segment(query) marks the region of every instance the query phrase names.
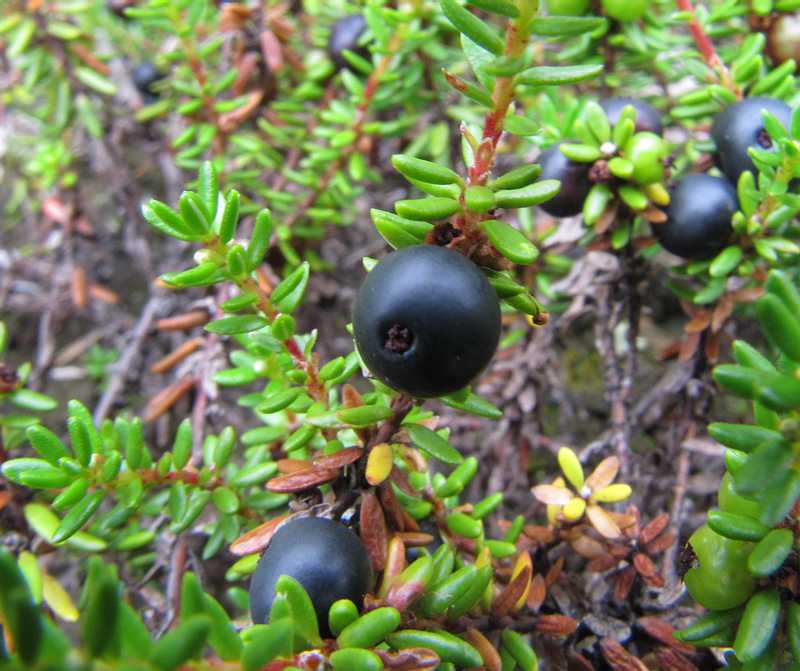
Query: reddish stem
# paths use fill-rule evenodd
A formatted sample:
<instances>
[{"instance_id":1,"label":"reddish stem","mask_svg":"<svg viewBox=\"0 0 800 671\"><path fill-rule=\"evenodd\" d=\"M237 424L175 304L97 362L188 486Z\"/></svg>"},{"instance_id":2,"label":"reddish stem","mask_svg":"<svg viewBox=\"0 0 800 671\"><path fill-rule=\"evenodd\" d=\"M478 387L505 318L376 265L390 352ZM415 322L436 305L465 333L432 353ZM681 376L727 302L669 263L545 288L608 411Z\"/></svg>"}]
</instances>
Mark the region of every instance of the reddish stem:
<instances>
[{"instance_id":1,"label":"reddish stem","mask_svg":"<svg viewBox=\"0 0 800 671\"><path fill-rule=\"evenodd\" d=\"M694 40L706 63L711 70L717 73L722 84L729 90L741 98L741 92L732 80L727 68L717 53L710 38L701 25L696 14L691 0L676 0L678 6L681 11L688 13L691 17L689 24L689 28Z\"/></svg>"}]
</instances>

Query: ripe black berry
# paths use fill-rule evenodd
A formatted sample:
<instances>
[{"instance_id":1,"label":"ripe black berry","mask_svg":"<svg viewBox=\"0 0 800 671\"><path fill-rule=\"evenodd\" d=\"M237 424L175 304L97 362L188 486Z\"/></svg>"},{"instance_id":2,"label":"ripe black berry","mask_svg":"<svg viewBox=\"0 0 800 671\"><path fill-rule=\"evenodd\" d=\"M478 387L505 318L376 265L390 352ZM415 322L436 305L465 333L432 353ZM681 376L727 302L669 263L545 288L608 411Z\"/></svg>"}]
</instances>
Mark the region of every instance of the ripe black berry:
<instances>
[{"instance_id":1,"label":"ripe black berry","mask_svg":"<svg viewBox=\"0 0 800 671\"><path fill-rule=\"evenodd\" d=\"M131 72L131 78L134 85L147 102L151 102L155 100L156 94L152 87L162 76L154 64L146 60L134 68Z\"/></svg>"},{"instance_id":2,"label":"ripe black berry","mask_svg":"<svg viewBox=\"0 0 800 671\"><path fill-rule=\"evenodd\" d=\"M352 14L344 17L336 21L331 27L327 50L328 54L337 70L344 68L352 69L350 64L341 52L348 50L368 60L370 53L367 47L358 45L359 38L366 29L366 20L362 14Z\"/></svg>"},{"instance_id":3,"label":"ripe black berry","mask_svg":"<svg viewBox=\"0 0 800 671\"><path fill-rule=\"evenodd\" d=\"M320 634L324 637L332 636L328 625L328 612L332 604L341 599L350 599L360 608L365 595L372 586L373 575L370 561L365 545L357 535L339 523L323 518L301 518L290 522L278 529L259 561L251 580L249 591L250 609L254 624L267 623L275 596L275 585L280 576L287 575L298 581L309 595L318 619Z\"/></svg>"},{"instance_id":4,"label":"ripe black berry","mask_svg":"<svg viewBox=\"0 0 800 671\"><path fill-rule=\"evenodd\" d=\"M554 197L538 205L547 213L556 217L564 217L575 216L582 211L584 202L589 191L593 185L589 178L589 172L592 166L591 162L578 162L568 159L560 150L560 144L565 143L575 143L571 140L565 140L545 149L536 160L542 167L540 180L554 179L559 180L561 184L559 191Z\"/></svg>"},{"instance_id":5,"label":"ripe black berry","mask_svg":"<svg viewBox=\"0 0 800 671\"><path fill-rule=\"evenodd\" d=\"M757 97L744 99L730 105L715 116L712 126L711 135L715 142L719 156L720 169L730 181L737 183L741 173L747 170L752 171L757 177L757 170L748 152L748 148L772 150L773 142L763 125L762 110L770 111L786 128L790 126L791 109L785 102L767 97Z\"/></svg>"},{"instance_id":6,"label":"ripe black berry","mask_svg":"<svg viewBox=\"0 0 800 671\"><path fill-rule=\"evenodd\" d=\"M634 132L637 133L646 131L659 135L663 135L663 125L661 116L657 110L649 103L643 100L632 98L620 97L618 98L611 98L603 101L599 104L605 112L608 119L612 126L616 125L625 106L632 105L636 111L634 126Z\"/></svg>"},{"instance_id":7,"label":"ripe black berry","mask_svg":"<svg viewBox=\"0 0 800 671\"><path fill-rule=\"evenodd\" d=\"M652 225L653 233L667 251L687 259L699 259L708 258L721 251L727 243L732 233L731 218L738 209L738 202L736 189L728 180L705 174L691 174L679 181L671 194L669 204L666 208L667 222Z\"/></svg>"},{"instance_id":8,"label":"ripe black berry","mask_svg":"<svg viewBox=\"0 0 800 671\"><path fill-rule=\"evenodd\" d=\"M396 390L415 397L428 398L454 393L467 385L486 367L496 350L500 333L500 308L494 289L477 266L460 254L447 248L429 245L416 245L391 252L371 271L360 288L355 303L353 327L357 348L366 366L376 378Z\"/></svg>"}]
</instances>

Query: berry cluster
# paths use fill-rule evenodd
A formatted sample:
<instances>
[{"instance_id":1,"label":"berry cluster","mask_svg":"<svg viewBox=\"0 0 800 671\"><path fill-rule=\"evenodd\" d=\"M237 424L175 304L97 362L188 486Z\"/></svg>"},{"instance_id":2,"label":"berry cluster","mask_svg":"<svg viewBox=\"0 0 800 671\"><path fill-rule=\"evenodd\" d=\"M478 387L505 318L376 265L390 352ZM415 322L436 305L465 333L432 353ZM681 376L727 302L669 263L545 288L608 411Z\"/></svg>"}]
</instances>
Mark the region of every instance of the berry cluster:
<instances>
[{"instance_id":1,"label":"berry cluster","mask_svg":"<svg viewBox=\"0 0 800 671\"><path fill-rule=\"evenodd\" d=\"M724 248L732 234L731 219L739 207L736 184L744 171L757 172L750 149L774 151L773 143L761 113L767 111L786 127L790 124L791 108L782 101L766 97L753 97L734 102L715 116L710 133L718 149L713 158L723 177L700 173L689 174L674 183L667 195L661 187L668 159L667 143L662 139L663 125L657 110L644 101L627 98L613 98L601 104L616 137L628 137L623 145L613 142L601 144L597 152L586 151L587 145L568 138L544 150L537 161L542 167L542 178L560 180L561 188L557 195L540 206L555 218L573 216L583 212L586 223L593 224L601 216L594 206L595 194L605 194L604 206L615 190L631 210L644 212L647 206L654 204L663 208L666 220L650 217L654 235L667 251L686 259L704 259L712 257ZM618 131L619 126L633 119L632 134ZM642 193L630 191L631 183L641 187L649 199L639 197Z\"/></svg>"}]
</instances>

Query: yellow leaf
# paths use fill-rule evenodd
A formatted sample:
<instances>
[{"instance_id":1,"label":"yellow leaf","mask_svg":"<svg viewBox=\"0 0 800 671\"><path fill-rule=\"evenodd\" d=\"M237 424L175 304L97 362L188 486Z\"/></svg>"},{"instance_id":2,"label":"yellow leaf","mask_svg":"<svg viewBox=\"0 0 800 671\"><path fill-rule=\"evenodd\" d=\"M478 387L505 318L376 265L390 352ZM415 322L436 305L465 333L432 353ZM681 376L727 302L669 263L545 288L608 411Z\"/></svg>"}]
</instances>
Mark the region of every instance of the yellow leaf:
<instances>
[{"instance_id":1,"label":"yellow leaf","mask_svg":"<svg viewBox=\"0 0 800 671\"><path fill-rule=\"evenodd\" d=\"M627 498L631 495L632 491L631 487L626 484L613 484L593 493L590 498L590 502L599 502L612 503L621 501Z\"/></svg>"},{"instance_id":2,"label":"yellow leaf","mask_svg":"<svg viewBox=\"0 0 800 671\"><path fill-rule=\"evenodd\" d=\"M558 461L561 468L566 477L576 490L580 491L584 484L584 471L577 456L573 450L567 447L561 447L558 453Z\"/></svg>"},{"instance_id":3,"label":"yellow leaf","mask_svg":"<svg viewBox=\"0 0 800 671\"><path fill-rule=\"evenodd\" d=\"M369 483L374 486L379 484L385 480L389 475L392 469L394 457L393 447L387 443L381 443L372 448L368 457L366 469L366 478Z\"/></svg>"},{"instance_id":4,"label":"yellow leaf","mask_svg":"<svg viewBox=\"0 0 800 671\"><path fill-rule=\"evenodd\" d=\"M69 594L64 589L56 579L48 574L43 574L43 597L45 602L53 611L58 616L62 619L69 622L74 622L78 620L79 614Z\"/></svg>"},{"instance_id":5,"label":"yellow leaf","mask_svg":"<svg viewBox=\"0 0 800 671\"><path fill-rule=\"evenodd\" d=\"M558 452L558 464L566 476L570 483L576 490L580 491L584 481L583 468L577 454L567 447L562 447Z\"/></svg>"},{"instance_id":6,"label":"yellow leaf","mask_svg":"<svg viewBox=\"0 0 800 671\"><path fill-rule=\"evenodd\" d=\"M582 517L586 509L586 504L585 500L579 497L574 497L563 507L562 512L565 518L570 521L577 521Z\"/></svg>"}]
</instances>

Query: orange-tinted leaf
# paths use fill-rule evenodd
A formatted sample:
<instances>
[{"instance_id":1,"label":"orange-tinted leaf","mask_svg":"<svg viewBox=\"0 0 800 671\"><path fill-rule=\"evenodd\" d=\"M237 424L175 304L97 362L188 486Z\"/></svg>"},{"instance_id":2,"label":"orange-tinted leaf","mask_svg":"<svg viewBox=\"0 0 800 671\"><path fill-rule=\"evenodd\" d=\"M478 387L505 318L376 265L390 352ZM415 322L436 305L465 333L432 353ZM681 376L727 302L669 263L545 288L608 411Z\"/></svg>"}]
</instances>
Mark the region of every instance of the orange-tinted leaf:
<instances>
[{"instance_id":1,"label":"orange-tinted leaf","mask_svg":"<svg viewBox=\"0 0 800 671\"><path fill-rule=\"evenodd\" d=\"M570 634L577 629L579 622L567 616L558 614L544 615L538 617L534 625L535 630L541 633L553 636L565 636Z\"/></svg>"},{"instance_id":2,"label":"orange-tinted leaf","mask_svg":"<svg viewBox=\"0 0 800 671\"><path fill-rule=\"evenodd\" d=\"M394 491L387 482L377 488L382 506L388 523L394 530L401 532L406 529L406 517L404 511L395 494Z\"/></svg>"},{"instance_id":3,"label":"orange-tinted leaf","mask_svg":"<svg viewBox=\"0 0 800 671\"><path fill-rule=\"evenodd\" d=\"M534 541L541 543L550 543L555 540L555 536L552 530L547 527L530 525L525 525L523 529L523 533Z\"/></svg>"},{"instance_id":4,"label":"orange-tinted leaf","mask_svg":"<svg viewBox=\"0 0 800 671\"><path fill-rule=\"evenodd\" d=\"M734 306L734 302L730 294L725 294L721 295L714 310L711 322L711 331L717 334L731 314Z\"/></svg>"},{"instance_id":5,"label":"orange-tinted leaf","mask_svg":"<svg viewBox=\"0 0 800 671\"><path fill-rule=\"evenodd\" d=\"M404 493L413 497L417 497L421 495L409 482L404 472L398 467L394 465L391 472L390 477L393 483Z\"/></svg>"},{"instance_id":6,"label":"orange-tinted leaf","mask_svg":"<svg viewBox=\"0 0 800 671\"><path fill-rule=\"evenodd\" d=\"M606 554L605 546L597 540L583 534L569 543L572 549L582 556L588 559L593 559Z\"/></svg>"},{"instance_id":7,"label":"orange-tinted leaf","mask_svg":"<svg viewBox=\"0 0 800 671\"><path fill-rule=\"evenodd\" d=\"M357 390L349 384L345 384L342 392L343 406L344 408L348 409L365 405L365 404L361 396Z\"/></svg>"},{"instance_id":8,"label":"orange-tinted leaf","mask_svg":"<svg viewBox=\"0 0 800 671\"><path fill-rule=\"evenodd\" d=\"M259 552L267 546L278 525L290 516L287 514L272 519L258 526L242 535L231 544L229 549L231 553L238 556L242 556Z\"/></svg>"},{"instance_id":9,"label":"orange-tinted leaf","mask_svg":"<svg viewBox=\"0 0 800 671\"><path fill-rule=\"evenodd\" d=\"M531 566L525 565L520 571L494 600L491 609L491 616L497 620L509 613L515 605L524 595L530 583L531 571Z\"/></svg>"},{"instance_id":10,"label":"orange-tinted leaf","mask_svg":"<svg viewBox=\"0 0 800 671\"><path fill-rule=\"evenodd\" d=\"M591 474L586 478L585 486L594 491L602 489L612 483L616 476L619 469L619 461L617 457L611 456L601 461Z\"/></svg>"},{"instance_id":11,"label":"orange-tinted leaf","mask_svg":"<svg viewBox=\"0 0 800 671\"><path fill-rule=\"evenodd\" d=\"M260 40L261 50L270 72L277 72L282 68L284 61L281 46L279 41L273 32L269 30L263 30L260 35Z\"/></svg>"},{"instance_id":12,"label":"orange-tinted leaf","mask_svg":"<svg viewBox=\"0 0 800 671\"><path fill-rule=\"evenodd\" d=\"M636 620L636 625L653 638L670 647L687 654L692 654L695 650L694 646L678 641L675 639L673 634L674 630L672 626L660 618L652 616L643 616Z\"/></svg>"},{"instance_id":13,"label":"orange-tinted leaf","mask_svg":"<svg viewBox=\"0 0 800 671\"><path fill-rule=\"evenodd\" d=\"M604 572L609 570L617 564L619 560L610 553L607 553L599 557L594 558L587 564L586 569L587 572Z\"/></svg>"},{"instance_id":14,"label":"orange-tinted leaf","mask_svg":"<svg viewBox=\"0 0 800 671\"><path fill-rule=\"evenodd\" d=\"M676 534L666 534L657 537L650 542L646 544L645 548L649 555L657 554L664 551L670 547L676 542L677 538Z\"/></svg>"},{"instance_id":15,"label":"orange-tinted leaf","mask_svg":"<svg viewBox=\"0 0 800 671\"><path fill-rule=\"evenodd\" d=\"M605 538L614 539L619 537L621 533L620 528L607 512L597 505L591 505L587 507L586 515L594 528Z\"/></svg>"},{"instance_id":16,"label":"orange-tinted leaf","mask_svg":"<svg viewBox=\"0 0 800 671\"><path fill-rule=\"evenodd\" d=\"M567 504L574 497L574 493L570 490L564 487L560 487L553 485L539 485L532 488L532 492L535 498L546 505L563 506Z\"/></svg>"},{"instance_id":17,"label":"orange-tinted leaf","mask_svg":"<svg viewBox=\"0 0 800 671\"><path fill-rule=\"evenodd\" d=\"M208 312L204 310L195 310L184 314L162 319L156 322L156 329L164 331L173 330L189 330L195 327L203 325L208 322L210 317Z\"/></svg>"},{"instance_id":18,"label":"orange-tinted leaf","mask_svg":"<svg viewBox=\"0 0 800 671\"><path fill-rule=\"evenodd\" d=\"M501 671L502 667L502 661L499 654L495 648L485 636L479 631L473 628L468 628L465 633L464 639L478 651L482 658L485 668L489 671Z\"/></svg>"},{"instance_id":19,"label":"orange-tinted leaf","mask_svg":"<svg viewBox=\"0 0 800 671\"><path fill-rule=\"evenodd\" d=\"M11 499L11 495L8 491L4 490L0 490L0 511L8 504Z\"/></svg>"},{"instance_id":20,"label":"orange-tinted leaf","mask_svg":"<svg viewBox=\"0 0 800 671\"><path fill-rule=\"evenodd\" d=\"M614 671L648 671L647 667L639 659L628 653L620 643L610 638L604 638L599 641L599 646L602 654Z\"/></svg>"},{"instance_id":21,"label":"orange-tinted leaf","mask_svg":"<svg viewBox=\"0 0 800 671\"><path fill-rule=\"evenodd\" d=\"M276 464L279 472L283 474L288 474L293 473L313 467L314 465L310 460L306 459L285 458L277 461Z\"/></svg>"},{"instance_id":22,"label":"orange-tinted leaf","mask_svg":"<svg viewBox=\"0 0 800 671\"><path fill-rule=\"evenodd\" d=\"M721 334L712 332L707 335L705 342L704 352L710 363L714 363L719 359L719 350L721 342Z\"/></svg>"},{"instance_id":23,"label":"orange-tinted leaf","mask_svg":"<svg viewBox=\"0 0 800 671\"><path fill-rule=\"evenodd\" d=\"M627 566L617 574L614 583L613 595L618 600L622 600L626 599L634 583L636 572L633 566Z\"/></svg>"},{"instance_id":24,"label":"orange-tinted leaf","mask_svg":"<svg viewBox=\"0 0 800 671\"><path fill-rule=\"evenodd\" d=\"M563 555L558 557L552 565L545 576L545 583L548 588L552 586L556 581L559 577L561 573L564 561Z\"/></svg>"},{"instance_id":25,"label":"orange-tinted leaf","mask_svg":"<svg viewBox=\"0 0 800 671\"><path fill-rule=\"evenodd\" d=\"M637 553L633 558L633 563L637 571L644 577L652 577L656 572L656 568L649 556L642 553Z\"/></svg>"},{"instance_id":26,"label":"orange-tinted leaf","mask_svg":"<svg viewBox=\"0 0 800 671\"><path fill-rule=\"evenodd\" d=\"M764 292L764 287L754 287L737 290L730 294L735 302L753 302L759 298Z\"/></svg>"},{"instance_id":27,"label":"orange-tinted leaf","mask_svg":"<svg viewBox=\"0 0 800 671\"><path fill-rule=\"evenodd\" d=\"M636 529L637 524L637 520L636 516L626 513L607 512L608 514L614 521L621 530L626 530L626 536L628 530ZM635 538L635 535L629 537Z\"/></svg>"},{"instance_id":28,"label":"orange-tinted leaf","mask_svg":"<svg viewBox=\"0 0 800 671\"><path fill-rule=\"evenodd\" d=\"M684 331L687 333L696 333L704 331L708 327L711 322L712 314L710 310L704 309L697 312L684 327Z\"/></svg>"},{"instance_id":29,"label":"orange-tinted leaf","mask_svg":"<svg viewBox=\"0 0 800 671\"><path fill-rule=\"evenodd\" d=\"M423 547L430 544L434 541L434 537L429 534L418 532L399 532L394 534L401 539L407 547Z\"/></svg>"},{"instance_id":30,"label":"orange-tinted leaf","mask_svg":"<svg viewBox=\"0 0 800 671\"><path fill-rule=\"evenodd\" d=\"M643 580L649 585L656 588L661 588L665 586L666 581L662 574L656 573L655 575L648 577L643 577Z\"/></svg>"},{"instance_id":31,"label":"orange-tinted leaf","mask_svg":"<svg viewBox=\"0 0 800 671\"><path fill-rule=\"evenodd\" d=\"M536 574L532 579L528 597L528 606L534 614L538 612L546 597L546 593L547 587L544 579L541 574Z\"/></svg>"},{"instance_id":32,"label":"orange-tinted leaf","mask_svg":"<svg viewBox=\"0 0 800 671\"><path fill-rule=\"evenodd\" d=\"M150 373L159 373L167 371L173 367L187 356L198 349L205 342L203 338L193 338L183 343L178 347L152 365L150 369Z\"/></svg>"},{"instance_id":33,"label":"orange-tinted leaf","mask_svg":"<svg viewBox=\"0 0 800 671\"><path fill-rule=\"evenodd\" d=\"M329 455L324 456L314 460L313 464L318 467L323 468L340 468L350 464L358 460L364 453L363 449L356 447L348 447Z\"/></svg>"},{"instance_id":34,"label":"orange-tinted leaf","mask_svg":"<svg viewBox=\"0 0 800 671\"><path fill-rule=\"evenodd\" d=\"M332 481L339 476L340 471L335 469L319 469L313 466L299 471L276 477L267 482L266 489L275 493L289 493L301 491L322 485Z\"/></svg>"},{"instance_id":35,"label":"orange-tinted leaf","mask_svg":"<svg viewBox=\"0 0 800 671\"><path fill-rule=\"evenodd\" d=\"M532 560L529 552L525 551L519 555L512 572L512 581L527 568L528 569L528 579L524 589L520 597L513 607L513 610L519 610L527 601L528 591L530 587L530 579L532 571Z\"/></svg>"},{"instance_id":36,"label":"orange-tinted leaf","mask_svg":"<svg viewBox=\"0 0 800 671\"><path fill-rule=\"evenodd\" d=\"M681 345L678 356L679 361L683 362L691 360L697 351L702 340L701 333L689 333Z\"/></svg>"},{"instance_id":37,"label":"orange-tinted leaf","mask_svg":"<svg viewBox=\"0 0 800 671\"><path fill-rule=\"evenodd\" d=\"M150 399L146 406L142 415L142 422L147 423L153 421L166 412L181 398L193 388L196 382L195 378L185 378L175 382L164 389Z\"/></svg>"},{"instance_id":38,"label":"orange-tinted leaf","mask_svg":"<svg viewBox=\"0 0 800 671\"><path fill-rule=\"evenodd\" d=\"M363 493L360 514L360 535L367 548L373 568L376 572L382 570L386 564L388 549L389 537L382 507L373 492L369 491Z\"/></svg>"},{"instance_id":39,"label":"orange-tinted leaf","mask_svg":"<svg viewBox=\"0 0 800 671\"><path fill-rule=\"evenodd\" d=\"M639 535L639 542L646 544L662 533L666 528L669 522L669 513L663 513L646 524L642 529Z\"/></svg>"}]
</instances>

